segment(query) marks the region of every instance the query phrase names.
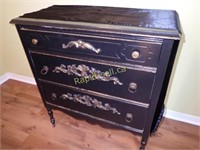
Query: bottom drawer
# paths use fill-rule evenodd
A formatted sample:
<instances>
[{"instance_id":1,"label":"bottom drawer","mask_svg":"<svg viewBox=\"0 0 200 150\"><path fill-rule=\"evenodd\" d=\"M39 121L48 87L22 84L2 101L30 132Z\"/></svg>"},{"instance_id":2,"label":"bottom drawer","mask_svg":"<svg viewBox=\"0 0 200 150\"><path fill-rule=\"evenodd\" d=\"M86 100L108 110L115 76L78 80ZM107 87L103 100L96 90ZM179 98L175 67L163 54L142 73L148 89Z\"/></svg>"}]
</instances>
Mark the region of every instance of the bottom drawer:
<instances>
[{"instance_id":1,"label":"bottom drawer","mask_svg":"<svg viewBox=\"0 0 200 150\"><path fill-rule=\"evenodd\" d=\"M144 128L145 123L147 114L147 108L145 108L113 100L103 98L89 94L83 93L79 91L73 90L69 88L63 86L51 84L44 82L41 83L44 92L45 98L45 100L48 104L63 108L64 109L85 115L101 121L107 122L114 125L122 127L126 129L140 133L142 133Z\"/></svg>"}]
</instances>

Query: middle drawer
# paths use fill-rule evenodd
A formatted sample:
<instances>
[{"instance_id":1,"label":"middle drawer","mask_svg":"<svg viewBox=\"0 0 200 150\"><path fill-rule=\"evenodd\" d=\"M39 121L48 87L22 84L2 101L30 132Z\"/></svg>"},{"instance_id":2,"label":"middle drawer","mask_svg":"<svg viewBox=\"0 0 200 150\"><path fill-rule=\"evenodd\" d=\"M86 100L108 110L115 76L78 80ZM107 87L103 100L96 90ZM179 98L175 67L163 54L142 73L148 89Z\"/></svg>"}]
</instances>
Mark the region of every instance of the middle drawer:
<instances>
[{"instance_id":1,"label":"middle drawer","mask_svg":"<svg viewBox=\"0 0 200 150\"><path fill-rule=\"evenodd\" d=\"M79 88L81 90L85 90L98 93L100 94L109 95L119 98L124 98L133 101L144 103L148 104L151 97L151 93L155 76L155 73L143 71L135 69L113 66L115 65L104 64L100 62L94 62L86 60L79 60L74 58L49 55L38 53L30 53L34 66L37 76L41 79L63 84Z\"/></svg>"}]
</instances>

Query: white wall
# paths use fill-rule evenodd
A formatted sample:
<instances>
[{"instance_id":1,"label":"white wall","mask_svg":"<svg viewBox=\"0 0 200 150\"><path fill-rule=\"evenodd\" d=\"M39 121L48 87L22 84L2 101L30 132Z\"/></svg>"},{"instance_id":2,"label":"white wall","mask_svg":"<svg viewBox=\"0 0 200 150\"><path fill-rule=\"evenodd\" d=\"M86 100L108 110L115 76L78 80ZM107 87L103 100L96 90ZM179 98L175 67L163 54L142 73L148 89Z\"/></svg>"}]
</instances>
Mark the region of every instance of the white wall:
<instances>
[{"instance_id":1,"label":"white wall","mask_svg":"<svg viewBox=\"0 0 200 150\"><path fill-rule=\"evenodd\" d=\"M200 73L198 64L199 66L198 58L200 49L199 44L200 39L198 35L200 26L199 21L200 15L199 10L200 4L199 0L143 0L124 0L122 1L110 0L47 0L36 1L31 0L3 0L3 43L3 52L2 56L3 64L3 71L0 70L0 75L9 72L32 77L32 73L31 72L21 44L14 25L9 24L9 21L13 18L17 17L25 13L35 11L45 7L56 4L69 5L69 4L86 5L101 5L106 6L127 7L140 8L163 9L171 9L176 10L179 14L183 30L184 35L184 39L181 43L181 48L179 48L178 56L175 63L175 67L173 71L173 75L171 80L166 101L168 109L197 116L200 116L199 108L200 95L198 95L198 91L200 90L198 86L198 77Z\"/></svg>"},{"instance_id":2,"label":"white wall","mask_svg":"<svg viewBox=\"0 0 200 150\"><path fill-rule=\"evenodd\" d=\"M2 9L2 1L0 1L0 75L2 75L3 71L3 67L2 56L2 52L3 54L2 50L3 52L2 47L2 35L3 37L2 30L3 25L2 20L2 15L3 17L2 12L3 12Z\"/></svg>"}]
</instances>

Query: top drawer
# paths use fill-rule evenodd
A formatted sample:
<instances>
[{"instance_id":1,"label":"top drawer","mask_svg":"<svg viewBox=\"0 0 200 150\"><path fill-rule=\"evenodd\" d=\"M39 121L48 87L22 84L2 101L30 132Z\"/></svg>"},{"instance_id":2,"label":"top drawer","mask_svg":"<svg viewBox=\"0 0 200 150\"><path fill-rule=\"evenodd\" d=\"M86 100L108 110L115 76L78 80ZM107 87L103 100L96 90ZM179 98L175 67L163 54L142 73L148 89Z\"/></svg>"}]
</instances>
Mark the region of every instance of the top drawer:
<instances>
[{"instance_id":1,"label":"top drawer","mask_svg":"<svg viewBox=\"0 0 200 150\"><path fill-rule=\"evenodd\" d=\"M34 30L22 28L19 34L23 37L22 40L23 43L26 48L27 49L58 53L62 55L66 55L68 54L75 55L79 55L85 57L89 57L122 62L127 63L136 63L143 64L149 66L157 66L159 59L160 51L162 42L152 42L138 41L130 39L126 39L120 38L91 35L87 35L72 33L65 33L41 30Z\"/></svg>"}]
</instances>

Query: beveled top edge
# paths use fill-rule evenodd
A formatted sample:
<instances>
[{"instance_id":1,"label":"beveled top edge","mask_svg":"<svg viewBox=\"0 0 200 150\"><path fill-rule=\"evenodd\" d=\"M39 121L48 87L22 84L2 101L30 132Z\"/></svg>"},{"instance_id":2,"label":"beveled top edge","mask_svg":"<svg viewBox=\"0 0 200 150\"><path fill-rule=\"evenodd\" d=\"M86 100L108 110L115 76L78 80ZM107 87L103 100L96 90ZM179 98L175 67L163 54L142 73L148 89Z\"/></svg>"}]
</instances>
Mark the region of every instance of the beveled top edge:
<instances>
[{"instance_id":1,"label":"beveled top edge","mask_svg":"<svg viewBox=\"0 0 200 150\"><path fill-rule=\"evenodd\" d=\"M115 25L106 24L102 24L98 23L99 24L93 23L84 22L66 21L55 20L41 19L25 18L17 17L19 18L12 19L10 22L10 23L18 25L23 25L40 26L48 28L70 29L85 30L90 31L111 33L115 33L117 32L121 34L130 35L144 36L153 37L159 38L168 39L180 40L181 36L181 32L177 30L163 29L146 28L129 26Z\"/></svg>"}]
</instances>

